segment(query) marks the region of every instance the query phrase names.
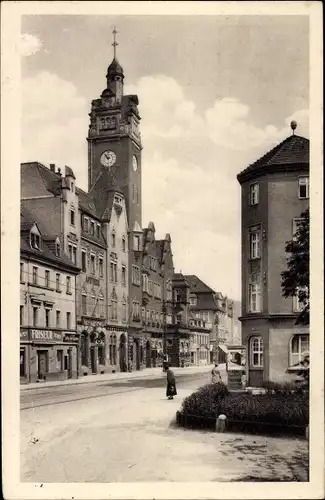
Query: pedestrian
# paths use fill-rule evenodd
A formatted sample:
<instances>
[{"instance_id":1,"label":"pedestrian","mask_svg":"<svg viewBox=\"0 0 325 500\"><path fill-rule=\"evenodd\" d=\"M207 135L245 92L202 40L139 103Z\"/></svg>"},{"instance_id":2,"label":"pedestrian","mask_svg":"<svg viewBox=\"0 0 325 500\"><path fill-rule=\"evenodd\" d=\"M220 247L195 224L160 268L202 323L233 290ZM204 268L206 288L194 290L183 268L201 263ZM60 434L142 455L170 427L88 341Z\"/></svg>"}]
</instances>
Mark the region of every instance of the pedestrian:
<instances>
[{"instance_id":1,"label":"pedestrian","mask_svg":"<svg viewBox=\"0 0 325 500\"><path fill-rule=\"evenodd\" d=\"M221 376L218 367L218 363L216 362L214 367L213 368L211 372L212 378L212 383L218 383L222 382Z\"/></svg>"},{"instance_id":2,"label":"pedestrian","mask_svg":"<svg viewBox=\"0 0 325 500\"><path fill-rule=\"evenodd\" d=\"M167 372L166 370L167 376L167 386L166 395L170 401L174 396L177 395L176 384L175 376L173 371L171 370L169 366L167 366Z\"/></svg>"}]
</instances>

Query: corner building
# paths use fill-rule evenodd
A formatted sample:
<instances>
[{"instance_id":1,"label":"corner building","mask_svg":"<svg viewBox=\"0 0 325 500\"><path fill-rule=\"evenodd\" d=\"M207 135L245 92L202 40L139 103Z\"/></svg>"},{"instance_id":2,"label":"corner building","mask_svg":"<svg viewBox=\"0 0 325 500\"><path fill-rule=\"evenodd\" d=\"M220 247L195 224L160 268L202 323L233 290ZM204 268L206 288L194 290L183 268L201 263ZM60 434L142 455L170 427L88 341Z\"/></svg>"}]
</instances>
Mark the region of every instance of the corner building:
<instances>
[{"instance_id":1,"label":"corner building","mask_svg":"<svg viewBox=\"0 0 325 500\"><path fill-rule=\"evenodd\" d=\"M120 189L125 201L128 226L128 283L129 287L128 302L128 363L136 369L140 369L145 366L145 341L142 332L141 316L142 298L142 288L141 284L142 270L142 249L143 245L141 191L141 153L142 147L139 129L140 117L138 109L138 97L134 95L124 95L124 71L115 56L108 68L106 78L106 87L99 98L92 101L90 115L89 133L87 138L88 144L88 190L91 191L105 171L109 171Z\"/></svg>"},{"instance_id":2,"label":"corner building","mask_svg":"<svg viewBox=\"0 0 325 500\"><path fill-rule=\"evenodd\" d=\"M292 380L299 368L299 363L309 350L309 328L294 325L301 306L296 298L283 298L281 286L281 272L286 269L285 242L291 240L296 230L296 224L301 214L309 205L309 140L294 133L239 174L237 178L241 186L242 199L241 203L242 211L242 315L240 319L242 324L242 338L247 350L248 384L252 386L260 386L266 381L284 382Z\"/></svg>"}]
</instances>

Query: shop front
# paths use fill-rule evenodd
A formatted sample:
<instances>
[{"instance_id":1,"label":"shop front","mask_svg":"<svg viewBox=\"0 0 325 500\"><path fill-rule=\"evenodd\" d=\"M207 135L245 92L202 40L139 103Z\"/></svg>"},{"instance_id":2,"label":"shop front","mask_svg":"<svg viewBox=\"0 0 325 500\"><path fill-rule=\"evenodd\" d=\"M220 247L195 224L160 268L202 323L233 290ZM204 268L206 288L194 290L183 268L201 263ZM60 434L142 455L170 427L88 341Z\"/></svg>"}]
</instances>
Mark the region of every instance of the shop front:
<instances>
[{"instance_id":1,"label":"shop front","mask_svg":"<svg viewBox=\"0 0 325 500\"><path fill-rule=\"evenodd\" d=\"M21 328L20 333L20 383L30 383L40 381L51 381L73 379L78 378L78 363L79 337L76 332L66 332L58 330L25 328Z\"/></svg>"}]
</instances>

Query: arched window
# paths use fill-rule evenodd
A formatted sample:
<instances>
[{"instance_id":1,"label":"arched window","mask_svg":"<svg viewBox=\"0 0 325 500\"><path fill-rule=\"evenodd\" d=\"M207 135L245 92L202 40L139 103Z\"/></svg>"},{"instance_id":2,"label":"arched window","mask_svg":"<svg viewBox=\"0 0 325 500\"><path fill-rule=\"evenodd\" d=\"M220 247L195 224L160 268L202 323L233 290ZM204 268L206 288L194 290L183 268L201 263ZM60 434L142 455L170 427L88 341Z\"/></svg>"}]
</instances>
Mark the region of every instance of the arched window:
<instances>
[{"instance_id":1,"label":"arched window","mask_svg":"<svg viewBox=\"0 0 325 500\"><path fill-rule=\"evenodd\" d=\"M289 365L294 366L299 365L303 361L305 357L309 355L309 335L303 334L296 334L290 339L289 352Z\"/></svg>"},{"instance_id":2,"label":"arched window","mask_svg":"<svg viewBox=\"0 0 325 500\"><path fill-rule=\"evenodd\" d=\"M254 367L263 367L263 338L260 336L255 336L250 338L250 354L251 366Z\"/></svg>"}]
</instances>

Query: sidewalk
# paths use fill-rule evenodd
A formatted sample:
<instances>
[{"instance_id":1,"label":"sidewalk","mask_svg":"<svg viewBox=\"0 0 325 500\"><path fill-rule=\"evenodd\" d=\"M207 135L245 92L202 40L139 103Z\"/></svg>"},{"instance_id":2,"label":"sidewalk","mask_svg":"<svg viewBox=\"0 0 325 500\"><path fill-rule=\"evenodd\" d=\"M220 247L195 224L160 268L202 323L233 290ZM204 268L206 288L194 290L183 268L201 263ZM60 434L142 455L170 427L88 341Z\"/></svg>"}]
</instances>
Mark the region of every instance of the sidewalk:
<instances>
[{"instance_id":1,"label":"sidewalk","mask_svg":"<svg viewBox=\"0 0 325 500\"><path fill-rule=\"evenodd\" d=\"M19 387L21 391L46 388L51 387L65 386L72 385L92 383L117 380L122 380L126 381L135 379L164 377L166 376L161 367L157 368L146 368L140 371L128 372L108 373L95 375L83 376L78 379L71 379L59 381L44 382L24 384ZM198 366L193 366L181 368L177 367L171 367L175 374L175 375L179 374L202 373L209 373L211 370L213 365L200 365Z\"/></svg>"}]
</instances>

